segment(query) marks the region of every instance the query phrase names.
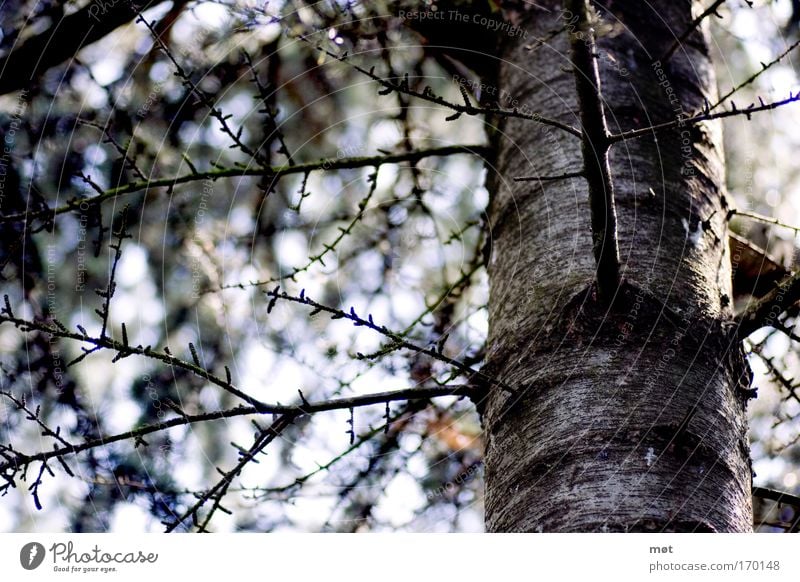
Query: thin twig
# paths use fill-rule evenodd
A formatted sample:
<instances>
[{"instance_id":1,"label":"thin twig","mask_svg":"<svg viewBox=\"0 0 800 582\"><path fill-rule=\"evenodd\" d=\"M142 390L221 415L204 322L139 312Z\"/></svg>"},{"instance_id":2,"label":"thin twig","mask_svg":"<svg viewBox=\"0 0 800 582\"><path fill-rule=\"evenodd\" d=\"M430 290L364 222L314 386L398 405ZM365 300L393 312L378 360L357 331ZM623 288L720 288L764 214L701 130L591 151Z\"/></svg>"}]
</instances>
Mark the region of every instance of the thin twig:
<instances>
[{"instance_id":1,"label":"thin twig","mask_svg":"<svg viewBox=\"0 0 800 582\"><path fill-rule=\"evenodd\" d=\"M232 147L236 147L251 160L257 160L261 166L268 163L265 157L259 152L255 151L243 142L241 138L243 130L241 126L235 133L227 122L231 115L226 115L216 105L206 92L201 89L192 81L190 76L179 63L152 24L142 15L141 11L134 7L138 16L136 21L144 24L150 32L155 43L173 64L176 70L176 74L181 80L184 86L195 94L202 103L208 108L210 115L218 121L221 131L229 137L233 143Z\"/></svg>"},{"instance_id":2,"label":"thin twig","mask_svg":"<svg viewBox=\"0 0 800 582\"><path fill-rule=\"evenodd\" d=\"M358 203L358 210L345 227L339 227L337 236L330 242L323 243L323 249L316 254L308 257L308 261L300 267L294 268L289 272L272 278L244 283L232 283L202 290L202 294L208 294L230 289L244 289L248 287L261 287L289 279L296 282L296 276L306 272L319 262L323 267L326 265L324 259L328 254L335 251L339 245L353 230L360 222L369 203L375 193L377 185L378 168L375 173L368 175L368 181L370 185L368 192Z\"/></svg>"},{"instance_id":3,"label":"thin twig","mask_svg":"<svg viewBox=\"0 0 800 582\"><path fill-rule=\"evenodd\" d=\"M246 50L242 50L245 61L252 75L251 79L257 90L258 96L264 107L258 113L264 113L268 121L268 126L271 130L270 135L266 136L266 141L274 134L278 141L280 146L278 152L285 156L289 165L294 166L295 162L286 143L284 135L278 126L277 121L278 111L273 111L270 107L270 100L273 94L269 93L268 87L261 83L254 64L250 55Z\"/></svg>"}]
</instances>

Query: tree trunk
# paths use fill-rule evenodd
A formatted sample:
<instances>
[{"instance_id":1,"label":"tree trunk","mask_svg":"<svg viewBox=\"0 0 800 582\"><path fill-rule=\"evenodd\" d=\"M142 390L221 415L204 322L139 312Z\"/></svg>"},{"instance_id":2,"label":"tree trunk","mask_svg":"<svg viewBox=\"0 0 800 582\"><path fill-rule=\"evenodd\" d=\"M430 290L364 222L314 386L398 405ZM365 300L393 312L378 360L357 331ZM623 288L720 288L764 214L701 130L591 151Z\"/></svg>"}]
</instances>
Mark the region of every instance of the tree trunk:
<instances>
[{"instance_id":1,"label":"tree trunk","mask_svg":"<svg viewBox=\"0 0 800 582\"><path fill-rule=\"evenodd\" d=\"M520 119L504 119L495 135L497 157L490 178L490 326L486 370L517 390L516 396L492 387L482 412L486 434L486 527L488 531L670 531L740 532L752 529L751 472L745 411L750 375L731 321L731 259L727 244L727 206L719 121L683 127L613 145L610 159L615 195L623 283L610 307L597 297L587 182L582 178L535 182L513 182L518 176L553 176L582 169L581 140L561 130ZM609 131L616 133L697 113L717 95L705 30L694 31L669 60L654 65L703 9L699 2L656 0L649 3L604 1L597 54ZM559 1L540 1L516 16L527 37L511 41L504 50L496 81L501 106L525 108L580 128L575 77L571 70L569 34L579 32Z\"/></svg>"}]
</instances>

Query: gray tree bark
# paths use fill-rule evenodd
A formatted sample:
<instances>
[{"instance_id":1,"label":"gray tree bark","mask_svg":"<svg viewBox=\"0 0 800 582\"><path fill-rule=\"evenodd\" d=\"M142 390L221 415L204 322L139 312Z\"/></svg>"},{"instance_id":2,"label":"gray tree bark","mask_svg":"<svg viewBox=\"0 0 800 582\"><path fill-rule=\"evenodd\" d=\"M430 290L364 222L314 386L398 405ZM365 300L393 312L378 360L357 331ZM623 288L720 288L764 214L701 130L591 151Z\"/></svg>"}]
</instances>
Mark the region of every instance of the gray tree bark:
<instances>
[{"instance_id":1,"label":"gray tree bark","mask_svg":"<svg viewBox=\"0 0 800 582\"><path fill-rule=\"evenodd\" d=\"M720 122L685 126L612 146L609 164L615 191L622 283L610 307L597 297L587 182L582 178L535 182L513 182L519 176L553 176L582 169L581 141L563 131L516 118L497 121L495 166L490 173L489 334L486 371L518 390L516 396L492 387L482 412L486 436L486 527L488 531L665 531L740 532L752 530L751 475L746 416L750 375L731 321L731 259L728 248ZM648 2L602 2L597 53L607 120L611 133L648 126L701 111L705 101L715 102L716 88L705 30L694 32L670 59L654 65L703 9L699 2L656 0ZM581 124L570 57L569 35L579 32L559 1L539 0L516 13L517 23L528 35L507 42L496 78L501 105L524 107L580 128Z\"/></svg>"}]
</instances>

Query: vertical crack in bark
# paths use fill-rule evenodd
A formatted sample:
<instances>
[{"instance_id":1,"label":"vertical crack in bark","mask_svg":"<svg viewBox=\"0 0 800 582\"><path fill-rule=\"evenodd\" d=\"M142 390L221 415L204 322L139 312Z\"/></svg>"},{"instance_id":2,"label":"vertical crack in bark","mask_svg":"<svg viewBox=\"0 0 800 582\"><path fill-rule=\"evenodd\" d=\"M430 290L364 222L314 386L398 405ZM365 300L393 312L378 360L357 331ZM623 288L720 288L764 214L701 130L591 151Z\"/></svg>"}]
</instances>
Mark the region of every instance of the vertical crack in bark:
<instances>
[{"instance_id":1,"label":"vertical crack in bark","mask_svg":"<svg viewBox=\"0 0 800 582\"><path fill-rule=\"evenodd\" d=\"M574 70L582 129L582 153L585 177L588 183L594 258L597 265L597 286L599 299L610 302L619 286L621 278L613 184L611 179L608 153L610 145L609 136L602 98L593 28L589 20L587 0L568 0L572 20L576 20L570 31L571 59Z\"/></svg>"}]
</instances>

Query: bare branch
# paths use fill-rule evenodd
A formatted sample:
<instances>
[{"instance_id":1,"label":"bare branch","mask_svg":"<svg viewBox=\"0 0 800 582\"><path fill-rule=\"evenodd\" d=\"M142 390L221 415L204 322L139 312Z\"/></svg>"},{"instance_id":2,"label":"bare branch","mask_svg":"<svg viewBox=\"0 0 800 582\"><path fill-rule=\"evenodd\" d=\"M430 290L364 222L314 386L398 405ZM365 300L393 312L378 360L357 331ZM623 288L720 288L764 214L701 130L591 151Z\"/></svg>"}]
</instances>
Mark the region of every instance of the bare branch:
<instances>
[{"instance_id":1,"label":"bare branch","mask_svg":"<svg viewBox=\"0 0 800 582\"><path fill-rule=\"evenodd\" d=\"M396 81L385 79L376 74L373 69L368 70L350 62L347 53L340 55L313 44L307 37L299 37L321 52L344 63L378 83L386 90L380 94L387 94L392 91L414 97L440 105L457 112L447 120L455 120L463 114L470 115L487 114L512 118L527 119L543 125L551 126L562 130L576 137L581 137L580 131L569 125L556 120L544 117L537 113L530 114L524 113L516 109L510 110L488 107L474 107L465 95L465 104L452 103L433 93L429 86L421 92L411 89L406 78Z\"/></svg>"},{"instance_id":2,"label":"bare branch","mask_svg":"<svg viewBox=\"0 0 800 582\"><path fill-rule=\"evenodd\" d=\"M578 171L576 172L566 172L560 175L550 176L534 176L516 177L512 180L516 182L540 182L557 181L576 178L585 177L585 171Z\"/></svg>"},{"instance_id":3,"label":"bare branch","mask_svg":"<svg viewBox=\"0 0 800 582\"><path fill-rule=\"evenodd\" d=\"M86 211L88 207L131 193L158 188L171 188L177 185L198 181L249 176L264 176L275 179L290 175L319 171L353 169L405 162L414 162L430 157L444 157L457 154L487 155L488 149L485 145L454 145L393 154L342 158L331 158L300 164L264 167L226 168L201 172L196 171L172 178L165 178L136 182L105 190L103 194L87 198L73 198L61 207L24 213L0 215L0 222L21 222L40 217L50 218L54 216L74 211Z\"/></svg>"},{"instance_id":4,"label":"bare branch","mask_svg":"<svg viewBox=\"0 0 800 582\"><path fill-rule=\"evenodd\" d=\"M761 69L720 97L716 103L710 106L710 109L713 110L741 89L757 80L764 72L779 62L792 51L800 45L800 38L774 59L768 63L761 63L762 67Z\"/></svg>"},{"instance_id":5,"label":"bare branch","mask_svg":"<svg viewBox=\"0 0 800 582\"><path fill-rule=\"evenodd\" d=\"M111 435L106 435L90 439L78 444L70 443L61 438L59 433L47 429L47 435L58 439L62 446L49 451L32 454L27 454L0 446L0 452L7 460L0 464L0 476L31 463L40 462L75 454L117 442L134 439L141 439L147 435L163 431L169 428L243 416L274 414L284 415L294 418L329 411L351 409L399 401L427 400L440 397L465 396L476 398L480 396L479 389L468 384L457 384L428 387L416 387L351 397L307 402L300 405L269 405L265 408L253 406L242 406L193 415L183 415L163 421L143 426L133 430ZM0 392L0 395L7 397L19 407L20 401L8 392ZM34 414L26 409L29 414Z\"/></svg>"},{"instance_id":6,"label":"bare branch","mask_svg":"<svg viewBox=\"0 0 800 582\"><path fill-rule=\"evenodd\" d=\"M702 23L704 19L710 15L715 14L717 17L721 17L717 11L720 6L726 2L726 0L715 0L709 8L708 8L690 23L689 27L677 38L668 50L658 61L666 61L670 59L676 51L688 38Z\"/></svg>"},{"instance_id":7,"label":"bare branch","mask_svg":"<svg viewBox=\"0 0 800 582\"><path fill-rule=\"evenodd\" d=\"M711 114L708 105L703 112L689 117L678 117L670 121L647 127L623 132L618 134L613 134L608 138L612 144L622 141L641 137L680 126L691 125L707 121L744 115L750 121L752 114L775 109L795 102L800 101L800 91L794 95L790 94L787 98L776 102L766 103L759 98L760 105L750 104L746 109L738 109L733 103L731 110Z\"/></svg>"},{"instance_id":8,"label":"bare branch","mask_svg":"<svg viewBox=\"0 0 800 582\"><path fill-rule=\"evenodd\" d=\"M783 222L775 218L762 215L757 213L735 209L731 209L728 213L729 218L735 215L741 216L746 218L792 230L796 232L800 232L800 227L794 226Z\"/></svg>"},{"instance_id":9,"label":"bare branch","mask_svg":"<svg viewBox=\"0 0 800 582\"><path fill-rule=\"evenodd\" d=\"M766 499L791 506L798 512L800 512L800 497L788 493L761 487L753 487L752 489L753 495L762 499Z\"/></svg>"},{"instance_id":10,"label":"bare branch","mask_svg":"<svg viewBox=\"0 0 800 582\"><path fill-rule=\"evenodd\" d=\"M772 378L778 382L788 393L786 399L792 398L800 405L800 394L797 393L798 387L797 383L792 379L787 378L781 371L773 358L764 355L760 349L753 349L752 353L762 361L767 368Z\"/></svg>"},{"instance_id":11,"label":"bare branch","mask_svg":"<svg viewBox=\"0 0 800 582\"><path fill-rule=\"evenodd\" d=\"M736 318L739 336L745 337L762 327L779 323L779 316L785 311L800 301L800 273L795 273L782 281L771 291L762 298L748 306L746 310Z\"/></svg>"},{"instance_id":12,"label":"bare branch","mask_svg":"<svg viewBox=\"0 0 800 582\"><path fill-rule=\"evenodd\" d=\"M151 346L133 346L126 343L117 341L106 335L95 337L89 336L79 325L80 333L70 331L59 325L18 318L9 314L5 308L0 318L0 323L11 323L22 332L38 331L55 337L74 340L91 344L92 349L84 349L84 355L74 362L81 360L89 353L103 349L109 350L117 353L116 360L133 355L139 355L187 370L203 378L261 410L268 410L268 405L244 393L227 381L194 364L176 357L166 351L162 353L153 351Z\"/></svg>"},{"instance_id":13,"label":"bare branch","mask_svg":"<svg viewBox=\"0 0 800 582\"><path fill-rule=\"evenodd\" d=\"M199 530L204 531L215 511L220 508L221 501L236 476L238 476L245 467L250 462L281 434L283 430L293 423L295 417L291 415L282 415L270 427L260 432L253 445L240 459L234 468L227 472L218 471L222 474L222 479L213 487L201 495L196 503L173 521L165 523L167 533L174 530L185 521L191 517L197 525L198 521L198 512L209 500L214 499L214 505L201 526Z\"/></svg>"},{"instance_id":14,"label":"bare branch","mask_svg":"<svg viewBox=\"0 0 800 582\"><path fill-rule=\"evenodd\" d=\"M588 13L587 0L570 0L570 9L577 18L577 31L570 34L571 58L575 74L577 93L582 125L582 152L584 168L583 172L588 183L594 256L597 264L597 280L598 294L603 300L610 301L621 281L613 184L610 174L608 150L611 144L604 110L598 69L595 57L596 47Z\"/></svg>"},{"instance_id":15,"label":"bare branch","mask_svg":"<svg viewBox=\"0 0 800 582\"><path fill-rule=\"evenodd\" d=\"M505 383L489 376L479 370L474 369L464 363L444 355L438 349L419 346L408 341L401 335L375 323L371 315L366 319L358 316L353 307L347 312L317 302L305 295L304 290L296 297L280 291L280 286L264 294L271 298L269 309L273 307L278 300L283 300L313 307L312 313L325 312L331 314L333 319L348 319L358 327L366 327L392 340L396 346L424 355L448 364L472 380L496 386L516 396L517 391ZM365 358L364 354L356 354L361 358Z\"/></svg>"}]
</instances>

